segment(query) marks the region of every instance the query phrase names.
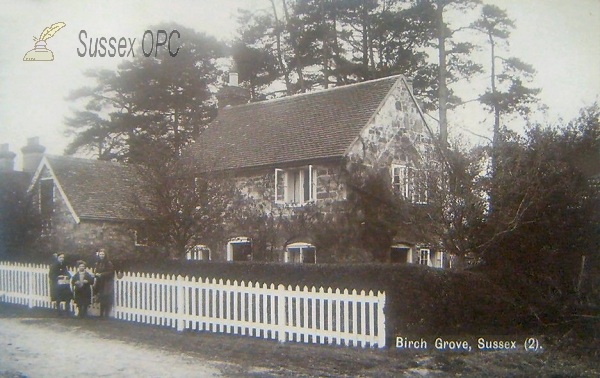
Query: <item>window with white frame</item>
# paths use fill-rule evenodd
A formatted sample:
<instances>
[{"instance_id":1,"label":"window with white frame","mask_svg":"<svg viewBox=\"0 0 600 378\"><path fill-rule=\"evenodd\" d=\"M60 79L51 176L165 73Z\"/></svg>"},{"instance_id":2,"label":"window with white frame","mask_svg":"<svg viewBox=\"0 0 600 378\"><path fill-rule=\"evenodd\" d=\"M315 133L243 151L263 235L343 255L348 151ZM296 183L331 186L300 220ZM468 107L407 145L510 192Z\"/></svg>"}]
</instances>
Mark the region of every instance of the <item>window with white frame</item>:
<instances>
[{"instance_id":1,"label":"window with white frame","mask_svg":"<svg viewBox=\"0 0 600 378\"><path fill-rule=\"evenodd\" d=\"M428 200L427 187L427 174L425 170L417 169L416 168L404 165L392 165L392 183L394 191L413 203L420 204L426 204Z\"/></svg>"},{"instance_id":2,"label":"window with white frame","mask_svg":"<svg viewBox=\"0 0 600 378\"><path fill-rule=\"evenodd\" d=\"M186 259L189 260L198 260L207 261L211 260L211 252L209 248L207 246L203 245L196 245L189 248L188 249L186 253Z\"/></svg>"},{"instance_id":3,"label":"window with white frame","mask_svg":"<svg viewBox=\"0 0 600 378\"><path fill-rule=\"evenodd\" d=\"M430 249L421 248L419 251L419 264L422 265L430 266Z\"/></svg>"},{"instance_id":4,"label":"window with white frame","mask_svg":"<svg viewBox=\"0 0 600 378\"><path fill-rule=\"evenodd\" d=\"M390 259L391 263L412 263L412 249L409 245L403 244L396 244L391 246L391 252Z\"/></svg>"},{"instance_id":5,"label":"window with white frame","mask_svg":"<svg viewBox=\"0 0 600 378\"><path fill-rule=\"evenodd\" d=\"M286 169L275 169L275 202L279 204L298 205L302 205L315 200L316 186L316 172L311 165L300 168Z\"/></svg>"},{"instance_id":6,"label":"window with white frame","mask_svg":"<svg viewBox=\"0 0 600 378\"><path fill-rule=\"evenodd\" d=\"M300 242L296 243L289 244L286 248L284 255L284 262L289 263L316 263L316 249L314 245L307 243Z\"/></svg>"},{"instance_id":7,"label":"window with white frame","mask_svg":"<svg viewBox=\"0 0 600 378\"><path fill-rule=\"evenodd\" d=\"M227 261L252 261L253 257L252 250L252 239L245 237L236 237L231 239L230 239L227 245L227 255L226 257Z\"/></svg>"},{"instance_id":8,"label":"window with white frame","mask_svg":"<svg viewBox=\"0 0 600 378\"><path fill-rule=\"evenodd\" d=\"M445 266L445 256L444 252L440 251L436 251L434 255L435 255L435 260L434 267L443 269Z\"/></svg>"}]
</instances>

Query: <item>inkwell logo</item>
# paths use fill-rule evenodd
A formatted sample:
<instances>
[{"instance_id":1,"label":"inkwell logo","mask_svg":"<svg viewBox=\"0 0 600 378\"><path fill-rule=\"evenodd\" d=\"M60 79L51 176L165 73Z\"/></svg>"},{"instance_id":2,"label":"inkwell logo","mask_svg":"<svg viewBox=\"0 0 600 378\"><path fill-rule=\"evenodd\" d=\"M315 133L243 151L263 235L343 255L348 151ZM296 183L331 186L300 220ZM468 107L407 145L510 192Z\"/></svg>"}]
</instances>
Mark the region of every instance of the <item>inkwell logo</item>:
<instances>
[{"instance_id":1,"label":"inkwell logo","mask_svg":"<svg viewBox=\"0 0 600 378\"><path fill-rule=\"evenodd\" d=\"M36 41L34 49L31 50L26 53L22 61L53 61L54 57L53 52L46 47L47 43L45 42L50 38L66 25L64 22L58 22L44 29L39 38L34 37L34 41Z\"/></svg>"}]
</instances>

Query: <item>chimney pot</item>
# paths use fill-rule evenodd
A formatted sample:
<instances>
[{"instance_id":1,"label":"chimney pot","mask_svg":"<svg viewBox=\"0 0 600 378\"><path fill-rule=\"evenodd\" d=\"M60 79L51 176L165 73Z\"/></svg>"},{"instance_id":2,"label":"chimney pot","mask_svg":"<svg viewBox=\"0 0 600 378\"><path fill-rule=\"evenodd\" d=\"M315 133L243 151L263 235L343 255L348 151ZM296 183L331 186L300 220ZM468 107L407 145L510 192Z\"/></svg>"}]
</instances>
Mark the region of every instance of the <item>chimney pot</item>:
<instances>
[{"instance_id":1,"label":"chimney pot","mask_svg":"<svg viewBox=\"0 0 600 378\"><path fill-rule=\"evenodd\" d=\"M9 151L9 144L0 144L0 172L12 172L14 169L14 159L17 155L13 152Z\"/></svg>"},{"instance_id":2,"label":"chimney pot","mask_svg":"<svg viewBox=\"0 0 600 378\"><path fill-rule=\"evenodd\" d=\"M42 158L43 154L45 151L45 147L39 144L39 137L32 137L27 139L27 145L21 148L23 155L23 171L29 173L34 173Z\"/></svg>"},{"instance_id":3,"label":"chimney pot","mask_svg":"<svg viewBox=\"0 0 600 378\"><path fill-rule=\"evenodd\" d=\"M233 71L229 73L229 86L231 86L238 87L239 85L238 73Z\"/></svg>"}]
</instances>

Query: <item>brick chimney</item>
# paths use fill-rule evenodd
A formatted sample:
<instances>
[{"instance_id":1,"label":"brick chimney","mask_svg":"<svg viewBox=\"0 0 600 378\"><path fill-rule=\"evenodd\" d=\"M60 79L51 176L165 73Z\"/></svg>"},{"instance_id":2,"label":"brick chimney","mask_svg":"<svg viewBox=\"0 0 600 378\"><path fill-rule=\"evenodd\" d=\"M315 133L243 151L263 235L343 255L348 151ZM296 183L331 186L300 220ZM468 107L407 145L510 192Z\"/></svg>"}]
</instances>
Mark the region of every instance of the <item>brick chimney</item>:
<instances>
[{"instance_id":1,"label":"brick chimney","mask_svg":"<svg viewBox=\"0 0 600 378\"><path fill-rule=\"evenodd\" d=\"M250 99L250 92L246 89L239 86L239 82L237 68L235 62L229 73L229 77L228 84L219 90L216 95L218 100L218 108L224 108L228 106L232 106L239 105L247 103Z\"/></svg>"},{"instance_id":2,"label":"brick chimney","mask_svg":"<svg viewBox=\"0 0 600 378\"><path fill-rule=\"evenodd\" d=\"M17 155L13 152L9 151L9 144L0 144L0 172L12 172L14 169L14 159Z\"/></svg>"},{"instance_id":3,"label":"brick chimney","mask_svg":"<svg viewBox=\"0 0 600 378\"><path fill-rule=\"evenodd\" d=\"M27 145L21 148L23 156L23 171L29 173L33 174L37 168L42 158L45 151L45 147L39 144L39 137L32 137L27 139Z\"/></svg>"}]
</instances>

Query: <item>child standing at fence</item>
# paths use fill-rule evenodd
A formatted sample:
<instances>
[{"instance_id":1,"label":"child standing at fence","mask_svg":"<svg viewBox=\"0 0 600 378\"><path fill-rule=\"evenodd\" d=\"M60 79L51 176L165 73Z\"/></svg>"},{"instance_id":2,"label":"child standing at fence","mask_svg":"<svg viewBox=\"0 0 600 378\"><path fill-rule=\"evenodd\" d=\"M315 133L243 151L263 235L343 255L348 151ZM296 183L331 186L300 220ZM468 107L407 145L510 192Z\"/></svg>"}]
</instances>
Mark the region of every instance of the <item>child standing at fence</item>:
<instances>
[{"instance_id":1,"label":"child standing at fence","mask_svg":"<svg viewBox=\"0 0 600 378\"><path fill-rule=\"evenodd\" d=\"M65 253L57 253L55 262L50 267L49 271L50 287L51 301L56 302L56 306L59 316L69 316L69 309L72 298L72 293L70 283L71 276L65 263ZM65 303L63 308L61 311L61 303Z\"/></svg>"},{"instance_id":2,"label":"child standing at fence","mask_svg":"<svg viewBox=\"0 0 600 378\"><path fill-rule=\"evenodd\" d=\"M94 278L90 273L86 271L86 263L80 259L77 263L77 273L72 277L71 282L73 289L74 299L78 309L78 318L85 318L87 315L88 308L92 300L92 286L94 282Z\"/></svg>"},{"instance_id":3,"label":"child standing at fence","mask_svg":"<svg viewBox=\"0 0 600 378\"><path fill-rule=\"evenodd\" d=\"M100 249L97 254L98 260L95 265L94 269L96 281L94 287L94 291L97 295L100 306L100 317L108 317L112 308L114 293L113 295L114 287L114 267L111 261L109 261L105 249Z\"/></svg>"}]
</instances>

